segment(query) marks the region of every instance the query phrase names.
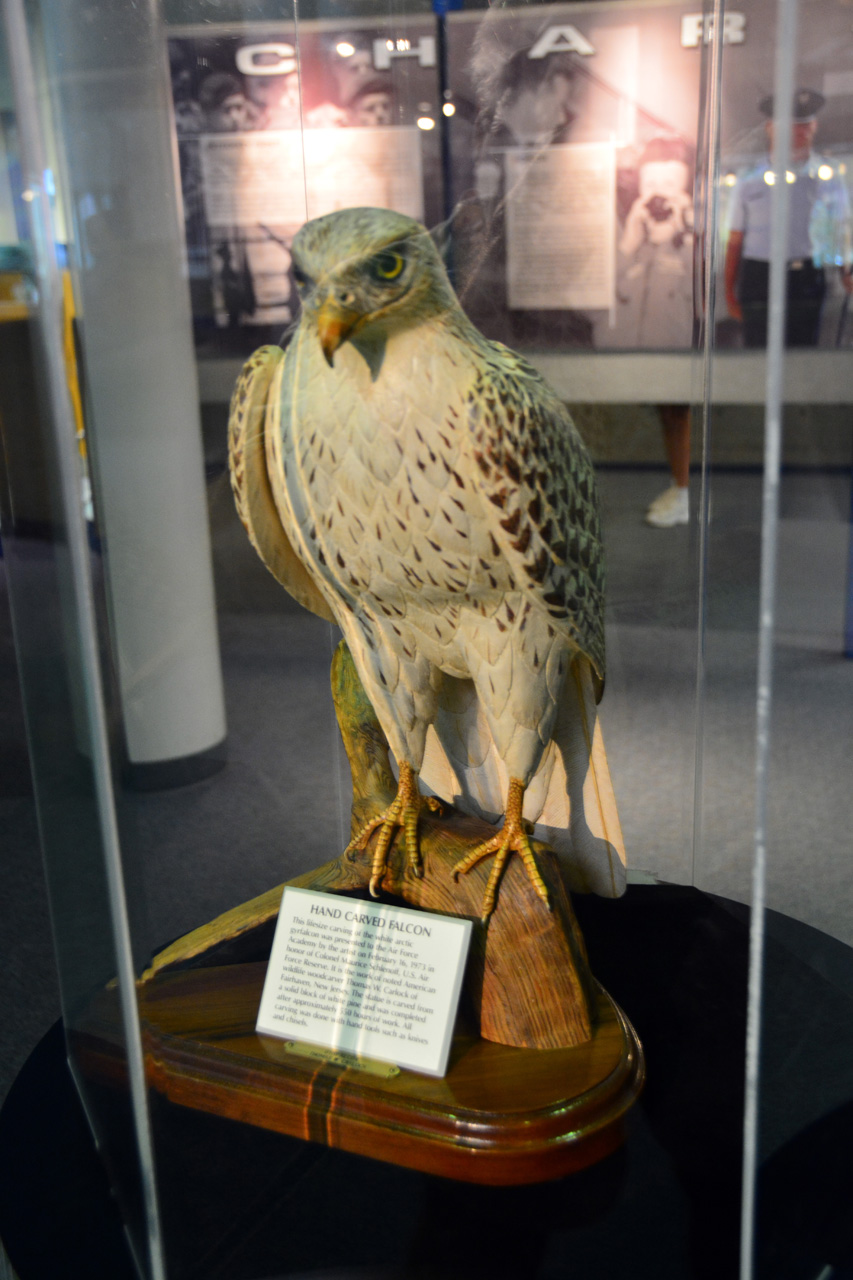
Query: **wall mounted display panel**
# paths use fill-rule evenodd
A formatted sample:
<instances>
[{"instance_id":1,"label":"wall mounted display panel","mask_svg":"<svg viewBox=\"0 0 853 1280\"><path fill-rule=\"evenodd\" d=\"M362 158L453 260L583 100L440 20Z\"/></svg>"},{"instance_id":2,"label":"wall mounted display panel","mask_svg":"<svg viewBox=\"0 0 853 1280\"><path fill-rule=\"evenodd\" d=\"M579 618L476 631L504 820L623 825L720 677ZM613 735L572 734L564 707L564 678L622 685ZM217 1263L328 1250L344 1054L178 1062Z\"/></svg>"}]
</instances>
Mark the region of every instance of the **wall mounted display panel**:
<instances>
[{"instance_id":1,"label":"wall mounted display panel","mask_svg":"<svg viewBox=\"0 0 853 1280\"><path fill-rule=\"evenodd\" d=\"M293 24L171 27L167 34L197 337L218 350L250 351L252 342L275 330L276 339L298 310L289 249L294 233L307 219L338 208L360 204L397 209L433 225L443 217L443 183L438 132L437 55L434 19L401 15L319 22Z\"/></svg>"}]
</instances>

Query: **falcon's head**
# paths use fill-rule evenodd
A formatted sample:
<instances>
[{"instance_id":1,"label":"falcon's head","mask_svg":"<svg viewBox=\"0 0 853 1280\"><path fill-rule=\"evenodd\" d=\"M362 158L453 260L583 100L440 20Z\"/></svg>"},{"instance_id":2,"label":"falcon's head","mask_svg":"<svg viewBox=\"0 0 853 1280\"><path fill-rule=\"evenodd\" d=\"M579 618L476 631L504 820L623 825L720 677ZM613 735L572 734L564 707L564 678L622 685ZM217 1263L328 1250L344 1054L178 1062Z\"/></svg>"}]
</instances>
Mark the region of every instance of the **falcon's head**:
<instances>
[{"instance_id":1,"label":"falcon's head","mask_svg":"<svg viewBox=\"0 0 853 1280\"><path fill-rule=\"evenodd\" d=\"M303 306L303 322L315 329L326 360L332 366L334 353L345 341L351 340L368 362L376 378L387 339L401 329L413 327L458 305L432 238L421 224L402 214L376 208L344 209L309 222L296 235L292 248L295 278Z\"/></svg>"}]
</instances>

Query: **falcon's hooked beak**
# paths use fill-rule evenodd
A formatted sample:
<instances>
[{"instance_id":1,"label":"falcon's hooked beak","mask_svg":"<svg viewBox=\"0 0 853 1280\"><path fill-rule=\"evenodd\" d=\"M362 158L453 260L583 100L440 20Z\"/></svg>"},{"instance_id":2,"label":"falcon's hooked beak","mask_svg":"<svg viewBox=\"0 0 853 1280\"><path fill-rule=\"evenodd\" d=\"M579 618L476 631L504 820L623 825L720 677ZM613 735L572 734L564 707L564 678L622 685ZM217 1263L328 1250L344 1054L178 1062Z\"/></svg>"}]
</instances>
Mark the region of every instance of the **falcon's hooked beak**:
<instances>
[{"instance_id":1,"label":"falcon's hooked beak","mask_svg":"<svg viewBox=\"0 0 853 1280\"><path fill-rule=\"evenodd\" d=\"M359 311L342 305L330 297L325 300L317 312L317 325L322 350L328 365L332 367L334 353L349 337L362 315Z\"/></svg>"}]
</instances>

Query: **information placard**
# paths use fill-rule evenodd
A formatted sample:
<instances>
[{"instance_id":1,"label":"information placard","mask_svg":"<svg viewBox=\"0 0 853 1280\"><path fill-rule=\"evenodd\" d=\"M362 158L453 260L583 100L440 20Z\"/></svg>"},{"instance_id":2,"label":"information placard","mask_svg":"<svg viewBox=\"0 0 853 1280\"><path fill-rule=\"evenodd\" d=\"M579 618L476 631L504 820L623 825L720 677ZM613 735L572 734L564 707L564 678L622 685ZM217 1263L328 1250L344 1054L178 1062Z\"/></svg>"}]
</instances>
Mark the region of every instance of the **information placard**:
<instances>
[{"instance_id":1,"label":"information placard","mask_svg":"<svg viewBox=\"0 0 853 1280\"><path fill-rule=\"evenodd\" d=\"M542 148L536 151L508 150L505 157L507 196L507 273L508 305L515 309L605 309L613 306L615 275L615 150L611 143L586 143Z\"/></svg>"},{"instance_id":2,"label":"information placard","mask_svg":"<svg viewBox=\"0 0 853 1280\"><path fill-rule=\"evenodd\" d=\"M207 134L200 137L201 170L207 223L212 226L252 226L260 223L298 228L305 221L345 207L367 205L398 210L419 220L423 217L421 135L417 128L392 127L269 131L240 134Z\"/></svg>"},{"instance_id":3,"label":"information placard","mask_svg":"<svg viewBox=\"0 0 853 1280\"><path fill-rule=\"evenodd\" d=\"M319 1045L393 1063L439 1077L445 1073L472 927L468 920L356 900L345 897L285 887L256 1027L258 1032Z\"/></svg>"}]
</instances>

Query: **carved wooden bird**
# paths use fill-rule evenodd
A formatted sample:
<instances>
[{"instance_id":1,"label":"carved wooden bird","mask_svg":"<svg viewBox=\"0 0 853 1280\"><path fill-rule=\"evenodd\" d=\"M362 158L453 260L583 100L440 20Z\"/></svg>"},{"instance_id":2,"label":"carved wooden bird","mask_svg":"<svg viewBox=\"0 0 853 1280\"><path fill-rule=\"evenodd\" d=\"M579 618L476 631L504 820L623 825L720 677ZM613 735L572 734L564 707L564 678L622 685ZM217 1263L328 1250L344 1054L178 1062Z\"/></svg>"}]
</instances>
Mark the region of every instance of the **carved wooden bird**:
<instances>
[{"instance_id":1,"label":"carved wooden bird","mask_svg":"<svg viewBox=\"0 0 853 1280\"><path fill-rule=\"evenodd\" d=\"M266 565L302 604L339 624L399 768L396 800L364 827L349 847L364 847L376 831L370 890L376 894L398 828L414 872L421 873L417 827L423 789L490 820L504 814L501 828L457 865L458 874L494 854L483 906L484 919L494 907L501 872L512 852L519 854L538 893L548 901L530 842L530 829L567 857L568 886L615 896L625 887L622 842L595 706L604 679L603 562L595 480L589 457L564 405L528 363L501 344L486 340L463 314L429 233L411 218L385 210L366 208L339 211L305 224L293 243L294 272L302 303L301 319L286 350L262 347L245 366L232 399L230 433L232 481L240 516Z\"/></svg>"}]
</instances>

